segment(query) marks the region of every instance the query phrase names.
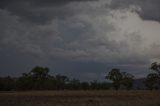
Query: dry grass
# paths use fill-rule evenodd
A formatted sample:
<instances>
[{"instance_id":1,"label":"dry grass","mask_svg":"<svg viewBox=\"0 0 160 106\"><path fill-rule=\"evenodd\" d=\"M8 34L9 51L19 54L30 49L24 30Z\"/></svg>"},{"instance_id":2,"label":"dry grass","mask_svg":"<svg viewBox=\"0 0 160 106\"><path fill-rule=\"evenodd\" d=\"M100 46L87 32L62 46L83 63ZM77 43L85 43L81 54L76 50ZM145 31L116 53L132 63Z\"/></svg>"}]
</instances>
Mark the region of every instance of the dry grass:
<instances>
[{"instance_id":1,"label":"dry grass","mask_svg":"<svg viewBox=\"0 0 160 106\"><path fill-rule=\"evenodd\" d=\"M160 91L29 91L27 92L0 92L0 106L160 106Z\"/></svg>"}]
</instances>

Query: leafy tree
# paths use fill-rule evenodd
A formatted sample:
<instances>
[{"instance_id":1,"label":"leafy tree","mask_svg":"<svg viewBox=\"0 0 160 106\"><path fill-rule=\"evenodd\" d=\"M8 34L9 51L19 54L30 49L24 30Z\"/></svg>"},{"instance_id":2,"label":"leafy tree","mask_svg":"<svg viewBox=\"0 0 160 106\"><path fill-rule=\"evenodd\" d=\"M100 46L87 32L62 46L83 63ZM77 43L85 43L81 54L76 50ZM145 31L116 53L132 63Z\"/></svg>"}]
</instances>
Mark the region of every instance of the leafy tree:
<instances>
[{"instance_id":1,"label":"leafy tree","mask_svg":"<svg viewBox=\"0 0 160 106\"><path fill-rule=\"evenodd\" d=\"M56 78L56 85L57 89L65 89L67 82L68 84L69 78L67 76L61 75L56 75L55 80Z\"/></svg>"},{"instance_id":2,"label":"leafy tree","mask_svg":"<svg viewBox=\"0 0 160 106\"><path fill-rule=\"evenodd\" d=\"M31 75L26 73L23 73L21 77L20 76L16 82L17 88L19 90L26 90L33 89L34 85L34 81Z\"/></svg>"},{"instance_id":3,"label":"leafy tree","mask_svg":"<svg viewBox=\"0 0 160 106\"><path fill-rule=\"evenodd\" d=\"M90 86L88 82L82 82L81 85L82 89L85 90L90 89Z\"/></svg>"},{"instance_id":4,"label":"leafy tree","mask_svg":"<svg viewBox=\"0 0 160 106\"><path fill-rule=\"evenodd\" d=\"M110 88L111 84L110 83L102 82L100 84L99 82L99 87L100 89L104 89L105 90Z\"/></svg>"},{"instance_id":5,"label":"leafy tree","mask_svg":"<svg viewBox=\"0 0 160 106\"><path fill-rule=\"evenodd\" d=\"M95 80L90 83L91 89L99 89L99 87L100 87L98 82L96 81L98 80Z\"/></svg>"},{"instance_id":6,"label":"leafy tree","mask_svg":"<svg viewBox=\"0 0 160 106\"><path fill-rule=\"evenodd\" d=\"M157 88L159 88L160 84L160 64L156 62L153 62L150 67L150 69L154 71L156 73L152 73L148 75L145 81L145 84L147 88L151 90Z\"/></svg>"},{"instance_id":7,"label":"leafy tree","mask_svg":"<svg viewBox=\"0 0 160 106\"><path fill-rule=\"evenodd\" d=\"M14 79L9 76L6 76L8 77L0 78L0 90L7 91L14 90L15 88L15 83Z\"/></svg>"},{"instance_id":8,"label":"leafy tree","mask_svg":"<svg viewBox=\"0 0 160 106\"><path fill-rule=\"evenodd\" d=\"M37 66L38 67L33 68L29 74L30 74L33 79L34 85L34 89L35 89L39 90L37 89L41 90L45 88L45 84L48 80L48 75L49 77L48 72L49 74L49 68L45 67L41 67Z\"/></svg>"},{"instance_id":9,"label":"leafy tree","mask_svg":"<svg viewBox=\"0 0 160 106\"><path fill-rule=\"evenodd\" d=\"M37 66L38 67L33 68L30 73L33 77L41 79L42 78L47 78L48 77L49 69L50 68L44 67L45 68L41 67Z\"/></svg>"},{"instance_id":10,"label":"leafy tree","mask_svg":"<svg viewBox=\"0 0 160 106\"><path fill-rule=\"evenodd\" d=\"M17 83L17 89L27 90L30 89L36 89L36 90L40 89L44 89L46 88L46 84L49 80L49 74L48 76L49 70L50 69L46 67L42 68L44 67L38 67L38 66L34 68L28 73L24 73L23 72L22 77L18 78Z\"/></svg>"},{"instance_id":11,"label":"leafy tree","mask_svg":"<svg viewBox=\"0 0 160 106\"><path fill-rule=\"evenodd\" d=\"M148 75L145 81L145 83L146 87L150 90L156 89L158 86L157 87L157 82L159 78L158 74L154 73L152 73Z\"/></svg>"},{"instance_id":12,"label":"leafy tree","mask_svg":"<svg viewBox=\"0 0 160 106\"><path fill-rule=\"evenodd\" d=\"M68 84L67 84L69 89L72 89L77 90L81 88L81 85L80 80L75 79L71 79L73 80L70 80Z\"/></svg>"},{"instance_id":13,"label":"leafy tree","mask_svg":"<svg viewBox=\"0 0 160 106\"><path fill-rule=\"evenodd\" d=\"M123 78L121 73L120 70L121 69L112 69L108 74L106 77L106 79L108 79L114 82L112 83L114 88L117 90L120 88L122 78Z\"/></svg>"},{"instance_id":14,"label":"leafy tree","mask_svg":"<svg viewBox=\"0 0 160 106\"><path fill-rule=\"evenodd\" d=\"M155 62L151 64L150 69L155 71L156 72L160 75L160 64L159 64L156 62Z\"/></svg>"},{"instance_id":15,"label":"leafy tree","mask_svg":"<svg viewBox=\"0 0 160 106\"><path fill-rule=\"evenodd\" d=\"M118 90L121 86L122 85L128 90L129 90L133 87L133 83L134 79L133 81L134 76L128 73L124 72L120 72L120 69L112 69L108 74L106 77L106 79L108 79L114 82L112 84L115 89Z\"/></svg>"},{"instance_id":16,"label":"leafy tree","mask_svg":"<svg viewBox=\"0 0 160 106\"><path fill-rule=\"evenodd\" d=\"M108 89L110 85L107 83L101 83L96 81L90 82L92 83L84 82L80 82L80 80L75 79L71 80L66 76L62 75L58 75L54 76L49 75L49 68L45 67L41 67L37 66L38 67L34 67L31 71L27 73L23 73L21 77L17 78L6 77L4 78L0 77L0 90L4 91L5 90L51 90L55 89L53 90L72 89L77 90L81 89L85 90L92 89Z\"/></svg>"},{"instance_id":17,"label":"leafy tree","mask_svg":"<svg viewBox=\"0 0 160 106\"><path fill-rule=\"evenodd\" d=\"M46 90L53 90L57 89L56 84L56 80L54 76L50 76L50 74L47 79L45 79L44 87L42 87Z\"/></svg>"},{"instance_id":18,"label":"leafy tree","mask_svg":"<svg viewBox=\"0 0 160 106\"><path fill-rule=\"evenodd\" d=\"M103 90L106 89L104 90L109 89L110 85L109 83L103 82L98 82L95 80L93 81L92 81L90 85L90 89L99 90Z\"/></svg>"},{"instance_id":19,"label":"leafy tree","mask_svg":"<svg viewBox=\"0 0 160 106\"><path fill-rule=\"evenodd\" d=\"M122 79L121 84L128 90L132 89L133 85L133 83L134 79L133 81L134 76L128 73L124 72L122 72Z\"/></svg>"}]
</instances>

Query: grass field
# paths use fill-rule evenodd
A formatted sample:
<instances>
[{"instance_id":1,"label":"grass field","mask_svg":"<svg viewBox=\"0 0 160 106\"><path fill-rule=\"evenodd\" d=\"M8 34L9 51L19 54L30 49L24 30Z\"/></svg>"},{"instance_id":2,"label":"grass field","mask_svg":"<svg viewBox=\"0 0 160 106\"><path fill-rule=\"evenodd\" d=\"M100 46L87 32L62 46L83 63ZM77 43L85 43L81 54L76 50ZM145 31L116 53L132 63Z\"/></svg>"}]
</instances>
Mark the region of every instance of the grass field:
<instances>
[{"instance_id":1,"label":"grass field","mask_svg":"<svg viewBox=\"0 0 160 106\"><path fill-rule=\"evenodd\" d=\"M160 106L160 91L111 91L107 90L109 91L38 91L18 92L0 92L0 106Z\"/></svg>"}]
</instances>

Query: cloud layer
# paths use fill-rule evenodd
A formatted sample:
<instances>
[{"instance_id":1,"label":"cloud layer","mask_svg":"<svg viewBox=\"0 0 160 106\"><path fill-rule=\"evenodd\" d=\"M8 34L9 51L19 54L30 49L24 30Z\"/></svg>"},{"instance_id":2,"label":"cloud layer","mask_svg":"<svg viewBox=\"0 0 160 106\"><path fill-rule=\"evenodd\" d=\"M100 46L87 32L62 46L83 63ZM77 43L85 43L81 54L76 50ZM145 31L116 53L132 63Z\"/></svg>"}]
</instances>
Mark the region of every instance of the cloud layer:
<instances>
[{"instance_id":1,"label":"cloud layer","mask_svg":"<svg viewBox=\"0 0 160 106\"><path fill-rule=\"evenodd\" d=\"M160 15L158 11L160 7L157 5L159 4L158 0L149 1L149 0L144 1L132 0L125 1L123 0L98 0L100 1L92 0L55 0L54 2L50 0L45 1L30 1L24 0L15 2L1 0L0 19L0 50L2 59L1 63L9 61L14 53L18 54L18 58L24 57L22 61L29 67L31 63L34 64L48 65L50 67L55 67L56 70L63 70L59 73L69 73L70 76L75 76L86 79L95 79L91 77L100 78L109 69L113 67L119 67L138 76L144 76L148 65L154 60L159 59L160 45L159 41L160 37L159 35L160 31L159 17ZM82 71L82 75L78 76L77 75L75 70ZM90 70L95 69L94 65L100 67L104 67L91 71ZM66 63L73 67L66 69ZM62 64L65 68L60 68ZM10 57L4 54L12 55ZM150 6L146 5L150 2ZM78 70L76 66L81 69ZM88 66L84 65L88 63ZM26 60L24 56L28 59Z\"/></svg>"},{"instance_id":2,"label":"cloud layer","mask_svg":"<svg viewBox=\"0 0 160 106\"><path fill-rule=\"evenodd\" d=\"M112 0L111 5L109 5L111 8L116 9L122 9L127 8L133 6L138 6L141 11L137 11L141 18L145 20L149 20L160 21L160 15L159 10L160 12L160 5L159 7L160 1L158 0Z\"/></svg>"}]
</instances>

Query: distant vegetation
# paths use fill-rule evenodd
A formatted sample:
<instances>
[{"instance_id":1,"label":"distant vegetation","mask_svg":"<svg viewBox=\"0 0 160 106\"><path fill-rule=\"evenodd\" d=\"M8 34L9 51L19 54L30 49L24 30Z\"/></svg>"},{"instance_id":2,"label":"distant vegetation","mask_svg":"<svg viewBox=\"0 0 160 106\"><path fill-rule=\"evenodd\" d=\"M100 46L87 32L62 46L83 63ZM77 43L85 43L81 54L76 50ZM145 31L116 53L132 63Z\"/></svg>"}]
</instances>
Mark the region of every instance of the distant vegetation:
<instances>
[{"instance_id":1,"label":"distant vegetation","mask_svg":"<svg viewBox=\"0 0 160 106\"><path fill-rule=\"evenodd\" d=\"M160 64L156 62L155 62L151 64L150 69L153 70L153 73L148 74L147 79L146 77L145 83L146 87L151 90L155 89L159 89L160 87Z\"/></svg>"},{"instance_id":2,"label":"distant vegetation","mask_svg":"<svg viewBox=\"0 0 160 106\"><path fill-rule=\"evenodd\" d=\"M128 73L124 72L120 72L120 69L112 69L106 77L106 79L112 80L113 83L112 84L115 89L118 90L121 86L127 89L128 90L132 89L133 85L133 83L134 79L133 81L134 76Z\"/></svg>"},{"instance_id":3,"label":"distant vegetation","mask_svg":"<svg viewBox=\"0 0 160 106\"><path fill-rule=\"evenodd\" d=\"M105 78L112 81L112 83L102 82L97 82L96 80L91 82L81 82L80 80L76 79L70 79L66 76L62 75L58 75L52 76L54 75L49 75L49 68L45 67L41 67L37 66L38 67L34 67L29 73L24 73L18 78L13 78L9 76L7 77L0 77L0 91L4 91L23 90L103 90L110 89L114 88L115 90L124 89L129 90L133 89L134 80L134 76L130 74L125 72L121 72L120 69L113 69L107 74ZM146 89L152 90L155 89L159 89L160 83L160 64L159 64L155 62L151 64L150 69L153 70L154 73L150 73L146 78L144 82Z\"/></svg>"},{"instance_id":4,"label":"distant vegetation","mask_svg":"<svg viewBox=\"0 0 160 106\"><path fill-rule=\"evenodd\" d=\"M105 89L109 89L110 85L111 85L110 83L102 82L101 83L96 81L90 82L81 82L80 80L76 79L70 79L66 76L62 75L54 75L56 76L49 75L49 68L45 67L39 67L39 66L34 68L28 73L23 73L21 77L17 78L11 78L10 76L2 78L0 78L0 90L3 91L20 90L66 90L64 89L73 90L97 90L101 89L101 90Z\"/></svg>"}]
</instances>

